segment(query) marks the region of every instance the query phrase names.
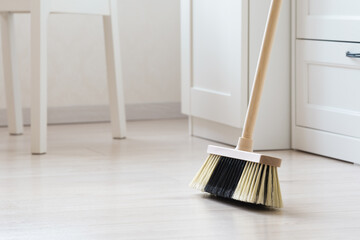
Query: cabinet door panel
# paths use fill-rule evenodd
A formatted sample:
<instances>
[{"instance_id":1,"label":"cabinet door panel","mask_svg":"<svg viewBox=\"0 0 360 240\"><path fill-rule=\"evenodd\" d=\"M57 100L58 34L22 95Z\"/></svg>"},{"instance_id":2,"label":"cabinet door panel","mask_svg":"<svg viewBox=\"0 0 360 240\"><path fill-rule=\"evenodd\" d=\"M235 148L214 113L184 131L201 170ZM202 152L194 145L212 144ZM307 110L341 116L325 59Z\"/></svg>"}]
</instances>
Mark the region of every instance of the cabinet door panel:
<instances>
[{"instance_id":1,"label":"cabinet door panel","mask_svg":"<svg viewBox=\"0 0 360 240\"><path fill-rule=\"evenodd\" d=\"M236 127L242 126L247 104L248 74L248 65L247 61L248 51L247 39L248 33L248 14L247 1L229 0L194 0L192 1L182 0L182 72L187 74L182 76L183 80L191 83L187 86L189 90L183 88L184 91L189 91L189 94L183 93L183 96L189 97L189 111L183 111L193 116Z\"/></svg>"},{"instance_id":2,"label":"cabinet door panel","mask_svg":"<svg viewBox=\"0 0 360 240\"><path fill-rule=\"evenodd\" d=\"M357 30L360 23L360 1L356 0L296 0L297 16L297 38L318 39L332 40L353 41L360 42L360 31Z\"/></svg>"},{"instance_id":3,"label":"cabinet door panel","mask_svg":"<svg viewBox=\"0 0 360 240\"><path fill-rule=\"evenodd\" d=\"M360 59L346 57L346 51L356 52L360 52L360 44L356 44L332 42L312 41L298 40L296 57L297 61L296 72L296 125L343 135L351 137L360 138L360 96L359 92L360 86Z\"/></svg>"}]
</instances>

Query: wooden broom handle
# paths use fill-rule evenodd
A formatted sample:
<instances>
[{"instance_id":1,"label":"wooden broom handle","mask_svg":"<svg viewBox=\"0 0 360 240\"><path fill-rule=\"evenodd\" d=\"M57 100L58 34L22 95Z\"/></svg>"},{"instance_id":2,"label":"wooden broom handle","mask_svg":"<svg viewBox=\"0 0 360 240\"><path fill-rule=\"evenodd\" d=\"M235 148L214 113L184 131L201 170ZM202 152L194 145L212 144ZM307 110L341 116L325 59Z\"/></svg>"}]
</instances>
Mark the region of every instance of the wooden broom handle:
<instances>
[{"instance_id":1,"label":"wooden broom handle","mask_svg":"<svg viewBox=\"0 0 360 240\"><path fill-rule=\"evenodd\" d=\"M272 0L266 25L265 32L263 40L261 49L254 81L253 86L252 93L243 129L242 137L239 140L237 148L239 150L253 152L253 142L252 138L258 112L261 97L263 89L271 51L274 39L275 33L276 28L279 16L282 0Z\"/></svg>"}]
</instances>

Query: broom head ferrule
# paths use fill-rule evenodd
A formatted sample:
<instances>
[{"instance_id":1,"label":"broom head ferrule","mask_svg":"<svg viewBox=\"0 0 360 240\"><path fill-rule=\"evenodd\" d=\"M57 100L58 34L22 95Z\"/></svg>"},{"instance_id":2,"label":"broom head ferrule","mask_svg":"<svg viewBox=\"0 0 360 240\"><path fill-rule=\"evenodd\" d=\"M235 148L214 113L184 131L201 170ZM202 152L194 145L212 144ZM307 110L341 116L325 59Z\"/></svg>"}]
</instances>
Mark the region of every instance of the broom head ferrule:
<instances>
[{"instance_id":1,"label":"broom head ferrule","mask_svg":"<svg viewBox=\"0 0 360 240\"><path fill-rule=\"evenodd\" d=\"M253 152L253 140L249 138L240 137L236 149L242 151Z\"/></svg>"}]
</instances>

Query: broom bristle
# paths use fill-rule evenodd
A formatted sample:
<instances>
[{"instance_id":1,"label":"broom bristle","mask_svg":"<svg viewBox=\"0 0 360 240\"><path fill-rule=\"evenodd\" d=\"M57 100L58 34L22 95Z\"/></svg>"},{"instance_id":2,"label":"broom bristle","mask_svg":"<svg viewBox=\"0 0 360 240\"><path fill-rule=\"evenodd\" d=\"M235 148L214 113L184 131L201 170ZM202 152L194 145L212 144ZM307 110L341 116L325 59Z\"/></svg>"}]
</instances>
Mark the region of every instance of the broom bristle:
<instances>
[{"instance_id":1,"label":"broom bristle","mask_svg":"<svg viewBox=\"0 0 360 240\"><path fill-rule=\"evenodd\" d=\"M201 191L205 191L204 190L217 164L220 159L220 156L216 155L210 154L201 168L195 176L190 185L193 188Z\"/></svg>"},{"instance_id":2,"label":"broom bristle","mask_svg":"<svg viewBox=\"0 0 360 240\"><path fill-rule=\"evenodd\" d=\"M281 208L283 206L282 201L279 181L276 167L247 161L233 158L210 154L202 167L196 175L190 185L192 187L199 190L207 192L220 197L231 198L235 200L277 208Z\"/></svg>"}]
</instances>

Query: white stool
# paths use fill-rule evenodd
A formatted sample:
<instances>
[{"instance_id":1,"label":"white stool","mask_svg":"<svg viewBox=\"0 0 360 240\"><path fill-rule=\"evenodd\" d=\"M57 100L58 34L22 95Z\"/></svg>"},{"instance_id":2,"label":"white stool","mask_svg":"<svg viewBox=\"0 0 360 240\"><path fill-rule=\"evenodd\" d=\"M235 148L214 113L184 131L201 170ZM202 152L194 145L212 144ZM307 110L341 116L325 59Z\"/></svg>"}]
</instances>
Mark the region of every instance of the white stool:
<instances>
[{"instance_id":1,"label":"white stool","mask_svg":"<svg viewBox=\"0 0 360 240\"><path fill-rule=\"evenodd\" d=\"M106 50L107 72L110 100L111 112L112 131L114 139L121 139L125 137L126 131L125 104L124 104L122 76L117 2L119 0L0 0L0 14L3 64L7 103L9 131L14 135L22 134L23 130L22 113L20 90L20 84L17 74L15 57L16 47L14 44L14 32L13 13L31 12L31 83L32 87L31 116L31 150L33 154L44 154L47 150L47 33L48 15L52 13L73 13L103 15Z\"/></svg>"}]
</instances>

